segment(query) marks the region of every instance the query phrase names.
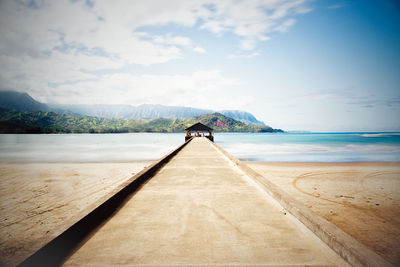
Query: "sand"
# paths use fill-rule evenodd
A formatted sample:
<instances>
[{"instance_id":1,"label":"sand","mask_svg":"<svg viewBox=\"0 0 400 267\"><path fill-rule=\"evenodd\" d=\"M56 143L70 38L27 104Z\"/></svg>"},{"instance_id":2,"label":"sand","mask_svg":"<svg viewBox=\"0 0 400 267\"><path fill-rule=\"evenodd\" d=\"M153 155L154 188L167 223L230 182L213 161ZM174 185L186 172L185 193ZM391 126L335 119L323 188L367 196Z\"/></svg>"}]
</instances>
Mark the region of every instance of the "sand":
<instances>
[{"instance_id":1,"label":"sand","mask_svg":"<svg viewBox=\"0 0 400 267\"><path fill-rule=\"evenodd\" d=\"M15 164L0 163L0 265L12 266L17 264L68 228L71 224L81 218L76 218L77 214L86 210L99 199L151 163L147 161L142 162L124 163L52 163Z\"/></svg>"},{"instance_id":2,"label":"sand","mask_svg":"<svg viewBox=\"0 0 400 267\"><path fill-rule=\"evenodd\" d=\"M274 163L246 162L249 166L290 194L290 195L370 248L387 260L396 265L400 263L400 163L342 163L338 164L316 163Z\"/></svg>"},{"instance_id":3,"label":"sand","mask_svg":"<svg viewBox=\"0 0 400 267\"><path fill-rule=\"evenodd\" d=\"M151 162L136 162L134 163L70 163L64 164L58 163L10 164L0 163L0 263L7 265L15 265L37 250L69 227L64 223L79 220L73 216L84 210L121 183L139 171ZM400 163L353 163L331 164L305 163L250 163L250 166L314 211L333 223L372 249L392 263L400 263Z\"/></svg>"}]
</instances>

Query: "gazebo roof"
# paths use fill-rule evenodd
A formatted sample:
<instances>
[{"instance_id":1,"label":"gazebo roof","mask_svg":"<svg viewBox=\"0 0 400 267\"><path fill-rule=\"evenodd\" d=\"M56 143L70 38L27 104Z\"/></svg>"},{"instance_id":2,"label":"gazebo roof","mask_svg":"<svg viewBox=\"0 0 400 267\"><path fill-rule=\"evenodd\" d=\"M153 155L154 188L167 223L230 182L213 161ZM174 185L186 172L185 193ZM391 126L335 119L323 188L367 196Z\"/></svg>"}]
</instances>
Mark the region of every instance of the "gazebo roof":
<instances>
[{"instance_id":1,"label":"gazebo roof","mask_svg":"<svg viewBox=\"0 0 400 267\"><path fill-rule=\"evenodd\" d=\"M197 123L185 129L187 131L209 131L213 130L213 129L199 122L200 123Z\"/></svg>"}]
</instances>

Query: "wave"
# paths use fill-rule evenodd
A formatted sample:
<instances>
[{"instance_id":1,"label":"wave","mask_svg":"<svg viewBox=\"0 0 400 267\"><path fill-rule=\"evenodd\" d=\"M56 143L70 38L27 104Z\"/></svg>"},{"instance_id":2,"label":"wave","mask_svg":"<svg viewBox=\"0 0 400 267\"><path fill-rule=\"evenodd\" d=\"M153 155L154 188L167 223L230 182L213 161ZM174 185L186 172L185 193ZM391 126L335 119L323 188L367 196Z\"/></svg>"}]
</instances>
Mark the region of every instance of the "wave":
<instances>
[{"instance_id":1,"label":"wave","mask_svg":"<svg viewBox=\"0 0 400 267\"><path fill-rule=\"evenodd\" d=\"M375 137L383 137L398 136L400 135L400 133L372 133L374 134L370 133L372 134L360 134L361 137L368 137L366 138Z\"/></svg>"},{"instance_id":2,"label":"wave","mask_svg":"<svg viewBox=\"0 0 400 267\"><path fill-rule=\"evenodd\" d=\"M225 143L220 145L227 151L236 157L243 160L258 161L275 161L302 162L306 161L319 162L343 162L366 161L400 161L400 145L368 144L351 144L333 145L311 144L305 144L285 143L281 144L239 143Z\"/></svg>"}]
</instances>

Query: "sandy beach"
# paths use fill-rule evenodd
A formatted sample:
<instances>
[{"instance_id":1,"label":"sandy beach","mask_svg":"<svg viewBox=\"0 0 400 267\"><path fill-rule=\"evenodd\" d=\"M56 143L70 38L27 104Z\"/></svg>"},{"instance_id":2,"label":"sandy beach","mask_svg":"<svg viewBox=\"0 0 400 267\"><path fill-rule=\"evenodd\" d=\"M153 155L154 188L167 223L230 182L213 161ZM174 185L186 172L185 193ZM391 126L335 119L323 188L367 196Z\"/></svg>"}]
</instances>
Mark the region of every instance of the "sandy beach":
<instances>
[{"instance_id":1,"label":"sandy beach","mask_svg":"<svg viewBox=\"0 0 400 267\"><path fill-rule=\"evenodd\" d=\"M17 264L68 228L67 222L74 221L76 214L83 211L124 181L152 162L135 162L133 163L66 163L0 164L0 258L3 265L10 266ZM400 163L277 163L247 162L247 164L311 209L336 225L375 251L390 262L397 264L400 260L400 194Z\"/></svg>"},{"instance_id":2,"label":"sandy beach","mask_svg":"<svg viewBox=\"0 0 400 267\"><path fill-rule=\"evenodd\" d=\"M296 199L364 244L390 262L396 264L400 264L400 163L363 162L359 163L280 163L246 162L249 166L283 189Z\"/></svg>"},{"instance_id":3,"label":"sandy beach","mask_svg":"<svg viewBox=\"0 0 400 267\"><path fill-rule=\"evenodd\" d=\"M77 214L82 212L120 184L150 164L149 160L129 163L52 163L12 164L0 163L0 263L9 266L14 266L68 228L72 222L78 220Z\"/></svg>"}]
</instances>

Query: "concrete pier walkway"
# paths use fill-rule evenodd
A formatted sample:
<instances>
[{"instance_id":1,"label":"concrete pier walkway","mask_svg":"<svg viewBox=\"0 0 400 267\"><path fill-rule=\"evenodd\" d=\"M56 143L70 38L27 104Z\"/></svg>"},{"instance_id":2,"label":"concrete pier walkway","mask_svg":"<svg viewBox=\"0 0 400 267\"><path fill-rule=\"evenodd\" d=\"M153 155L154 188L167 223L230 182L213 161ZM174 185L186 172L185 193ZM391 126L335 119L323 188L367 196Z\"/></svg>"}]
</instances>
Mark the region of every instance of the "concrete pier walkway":
<instances>
[{"instance_id":1,"label":"concrete pier walkway","mask_svg":"<svg viewBox=\"0 0 400 267\"><path fill-rule=\"evenodd\" d=\"M241 171L211 143L204 138L195 138L124 204L122 208L107 221L78 249L65 262L65 266L88 265L96 266L107 265L173 266L178 265L230 265L250 266L255 265L335 265L344 266L348 265L341 258L301 224L287 214L245 174Z\"/></svg>"}]
</instances>

